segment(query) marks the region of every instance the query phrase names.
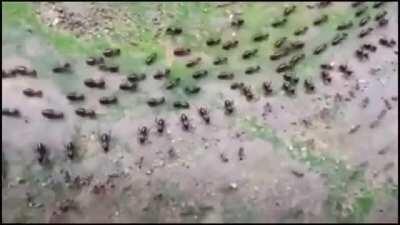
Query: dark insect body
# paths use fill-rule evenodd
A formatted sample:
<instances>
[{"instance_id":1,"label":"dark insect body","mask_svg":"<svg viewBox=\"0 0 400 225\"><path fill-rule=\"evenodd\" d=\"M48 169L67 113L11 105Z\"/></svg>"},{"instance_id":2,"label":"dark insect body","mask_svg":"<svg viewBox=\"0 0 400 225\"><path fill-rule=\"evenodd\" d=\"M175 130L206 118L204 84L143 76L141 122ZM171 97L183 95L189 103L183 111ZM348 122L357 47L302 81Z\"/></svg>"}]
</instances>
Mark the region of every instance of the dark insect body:
<instances>
[{"instance_id":1,"label":"dark insect body","mask_svg":"<svg viewBox=\"0 0 400 225\"><path fill-rule=\"evenodd\" d=\"M43 116L49 119L63 119L64 117L64 115L61 111L57 111L53 109L43 109L45 110L41 110L43 111L41 112Z\"/></svg>"},{"instance_id":2,"label":"dark insect body","mask_svg":"<svg viewBox=\"0 0 400 225\"><path fill-rule=\"evenodd\" d=\"M87 87L92 88L104 89L105 87L105 83L104 79L98 79L96 80L92 78L89 78L84 80L84 83Z\"/></svg>"},{"instance_id":3,"label":"dark insect body","mask_svg":"<svg viewBox=\"0 0 400 225\"><path fill-rule=\"evenodd\" d=\"M155 97L151 98L147 101L147 104L151 107L153 107L161 105L165 103L165 99L164 97L154 98Z\"/></svg>"},{"instance_id":4,"label":"dark insect body","mask_svg":"<svg viewBox=\"0 0 400 225\"><path fill-rule=\"evenodd\" d=\"M104 96L99 99L99 103L105 105L107 105L116 104L118 101L117 97L113 95L109 96Z\"/></svg>"}]
</instances>

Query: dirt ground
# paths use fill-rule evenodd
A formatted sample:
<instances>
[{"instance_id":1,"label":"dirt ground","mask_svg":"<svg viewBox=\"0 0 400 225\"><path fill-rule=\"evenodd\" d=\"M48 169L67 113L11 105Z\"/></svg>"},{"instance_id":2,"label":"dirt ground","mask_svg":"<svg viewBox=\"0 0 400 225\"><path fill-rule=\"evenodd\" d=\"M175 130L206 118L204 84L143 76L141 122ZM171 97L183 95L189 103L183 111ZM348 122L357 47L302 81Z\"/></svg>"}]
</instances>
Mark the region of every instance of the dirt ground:
<instances>
[{"instance_id":1,"label":"dirt ground","mask_svg":"<svg viewBox=\"0 0 400 225\"><path fill-rule=\"evenodd\" d=\"M326 7L311 2L249 3L45 3L2 3L2 109L2 222L264 222L278 223L285 222L398 222L398 3L388 2L376 9L372 1L352 8L349 2L333 2ZM288 96L282 89L283 77L275 69L298 53L304 53L306 58L296 66L294 72L299 78L295 96ZM301 40L306 44L301 50L280 60L270 60L269 56L275 51L274 42L282 37L288 37L288 41ZM100 56L106 48L120 48L120 56L105 59L107 65L119 65L119 73L110 73L86 64L87 57ZM138 82L138 89L133 92L120 90L119 85L133 72L146 74L146 80ZM353 26L346 30L347 38L335 47L331 43L338 25L349 20L353 21ZM4 73L20 65L37 70L37 79L20 75L6 78ZM219 37L222 41L239 40L238 46L228 51L221 48L222 43L212 48L205 44L209 37ZM297 7L283 27L274 28L270 25L290 4ZM251 87L255 97L249 101L239 91L230 89L232 82L243 82ZM364 44L372 44L378 48L368 54L368 59L362 60L355 57L355 51ZM42 142L48 150L49 164L38 164L36 146ZM62 120L46 119L41 112L46 108L57 109L65 114ZM105 79L106 89L88 88L83 84L86 78ZM320 66L323 62L334 67L330 72L331 84L323 84ZM97 115L96 119L81 118L74 111L80 107L93 109ZM73 90L86 95L83 102L71 102L65 96ZM109 133L111 138L109 152L103 152L100 141L102 133ZM146 104L149 98L162 96L167 100L163 105L151 108ZM138 140L139 129L142 125L149 128L148 142L141 144ZM52 68L67 61L71 66L70 73L53 73ZM119 99L116 105L100 105L99 98L114 95ZM234 99L235 112L231 115L224 114L225 99ZM43 91L43 97L28 97L22 93L26 87ZM171 70L170 76L163 80L153 79L153 74L166 68ZM155 118L164 118L167 127L162 135L157 132ZM76 156L71 160L66 157L66 146L69 142L74 143ZM182 35L168 36L165 30L171 26L182 27ZM182 57L173 54L177 47L191 48L190 56ZM200 106L208 109L211 121L207 125L199 115ZM191 127L188 131L182 129L180 117L183 112L188 116ZM190 102L190 109L174 109L173 102L178 100ZM386 10L387 25L379 26L374 17ZM259 49L254 59L244 60L241 55L249 49ZM329 16L327 23L320 26L313 25L313 19L325 14ZM4 108L17 108L21 115L17 118L4 115ZM313 93L306 93L304 86L305 79L311 79L316 87ZM184 88L191 85L202 87L199 93L188 96ZM266 96L262 87L263 81L270 81L274 94ZM167 82L176 78L182 79L178 87L172 90L166 89ZM267 40L260 42L251 41L254 34L268 32ZM234 80L221 80L216 77L222 72L234 72ZM207 78L196 80L191 77L198 70L208 70ZM228 56L228 64L216 66L213 62L217 56ZM339 69L339 65L346 65L354 72L347 79ZM155 63L148 66L143 61L152 53L158 53ZM327 49L319 55L313 55L314 47L328 43ZM196 57L202 57L199 64L190 69L184 65ZM380 38L394 39L395 44L391 47L380 45ZM259 65L260 72L249 75L244 72L247 67ZM295 36L292 32L305 25L309 27L305 35ZM238 17L245 20L240 28L232 27L231 22ZM374 28L370 35L358 38L359 32L368 27ZM368 14L372 19L364 26L359 28L359 20ZM362 16L355 16L356 11L367 6Z\"/></svg>"}]
</instances>

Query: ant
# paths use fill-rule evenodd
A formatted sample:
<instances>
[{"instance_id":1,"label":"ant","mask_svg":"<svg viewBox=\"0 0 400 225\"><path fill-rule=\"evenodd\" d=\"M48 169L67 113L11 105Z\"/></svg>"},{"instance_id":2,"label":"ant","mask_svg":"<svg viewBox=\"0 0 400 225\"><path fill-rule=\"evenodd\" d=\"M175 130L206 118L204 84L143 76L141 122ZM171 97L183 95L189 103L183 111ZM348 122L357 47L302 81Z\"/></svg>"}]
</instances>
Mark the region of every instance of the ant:
<instances>
[{"instance_id":1,"label":"ant","mask_svg":"<svg viewBox=\"0 0 400 225\"><path fill-rule=\"evenodd\" d=\"M116 104L118 101L116 96L112 95L113 96L104 96L99 99L99 103L105 105Z\"/></svg>"},{"instance_id":2,"label":"ant","mask_svg":"<svg viewBox=\"0 0 400 225\"><path fill-rule=\"evenodd\" d=\"M200 79L206 77L208 75L208 71L206 70L198 70L200 71L195 71L197 72L193 73L192 77L195 79Z\"/></svg>"},{"instance_id":3,"label":"ant","mask_svg":"<svg viewBox=\"0 0 400 225\"><path fill-rule=\"evenodd\" d=\"M267 95L267 96L272 94L273 92L273 90L271 86L271 82L269 81L265 81L265 83L264 81L262 85L265 95Z\"/></svg>"},{"instance_id":4,"label":"ant","mask_svg":"<svg viewBox=\"0 0 400 225\"><path fill-rule=\"evenodd\" d=\"M148 138L148 134L149 132L147 127L145 126L144 126L140 128L139 129L138 137L140 144L144 144L146 142Z\"/></svg>"},{"instance_id":5,"label":"ant","mask_svg":"<svg viewBox=\"0 0 400 225\"><path fill-rule=\"evenodd\" d=\"M84 82L85 85L90 88L95 88L104 89L105 85L105 81L102 79L100 79L96 80L92 78L87 78L89 79L85 79Z\"/></svg>"},{"instance_id":6,"label":"ant","mask_svg":"<svg viewBox=\"0 0 400 225\"><path fill-rule=\"evenodd\" d=\"M233 100L225 100L224 105L225 110L225 114L231 115L229 114L232 114L234 111L234 104Z\"/></svg>"},{"instance_id":7,"label":"ant","mask_svg":"<svg viewBox=\"0 0 400 225\"><path fill-rule=\"evenodd\" d=\"M67 99L69 99L71 101L83 101L85 97L83 94L79 94L76 92L71 92L66 95Z\"/></svg>"},{"instance_id":8,"label":"ant","mask_svg":"<svg viewBox=\"0 0 400 225\"><path fill-rule=\"evenodd\" d=\"M116 49L107 48L103 53L104 56L107 57L112 57L119 56L120 54L120 49L116 48Z\"/></svg>"},{"instance_id":9,"label":"ant","mask_svg":"<svg viewBox=\"0 0 400 225\"><path fill-rule=\"evenodd\" d=\"M69 142L65 147L67 155L67 157L71 160L73 159L75 154L74 155L75 151L74 152L75 148L75 147L72 142Z\"/></svg>"},{"instance_id":10,"label":"ant","mask_svg":"<svg viewBox=\"0 0 400 225\"><path fill-rule=\"evenodd\" d=\"M157 53L151 53L150 55L146 57L145 61L146 65L150 65L154 63L157 58Z\"/></svg>"},{"instance_id":11,"label":"ant","mask_svg":"<svg viewBox=\"0 0 400 225\"><path fill-rule=\"evenodd\" d=\"M109 151L110 141L111 137L110 134L104 133L103 133L100 138L101 145L104 151L107 152Z\"/></svg>"},{"instance_id":12,"label":"ant","mask_svg":"<svg viewBox=\"0 0 400 225\"><path fill-rule=\"evenodd\" d=\"M23 90L23 94L29 97L37 97L41 98L42 96L43 95L41 90L34 90L31 88L27 88Z\"/></svg>"},{"instance_id":13,"label":"ant","mask_svg":"<svg viewBox=\"0 0 400 225\"><path fill-rule=\"evenodd\" d=\"M181 125L182 123L182 128L185 130L189 130L190 126L189 120L186 114L184 113L182 113L180 117Z\"/></svg>"},{"instance_id":14,"label":"ant","mask_svg":"<svg viewBox=\"0 0 400 225\"><path fill-rule=\"evenodd\" d=\"M79 116L83 117L87 117L94 118L96 115L95 111L93 110L83 108L79 108L75 110L75 113Z\"/></svg>"},{"instance_id":15,"label":"ant","mask_svg":"<svg viewBox=\"0 0 400 225\"><path fill-rule=\"evenodd\" d=\"M166 84L166 89L169 90L170 90L178 86L181 80L180 78L175 78L175 79L168 81L167 86Z\"/></svg>"},{"instance_id":16,"label":"ant","mask_svg":"<svg viewBox=\"0 0 400 225\"><path fill-rule=\"evenodd\" d=\"M160 134L163 133L163 132L165 128L165 120L161 118L160 119L156 119L156 122L155 120L157 127L158 134L159 132Z\"/></svg>"},{"instance_id":17,"label":"ant","mask_svg":"<svg viewBox=\"0 0 400 225\"><path fill-rule=\"evenodd\" d=\"M210 122L210 117L208 111L205 107L200 107L198 111L203 120L207 123L205 124L209 124Z\"/></svg>"},{"instance_id":18,"label":"ant","mask_svg":"<svg viewBox=\"0 0 400 225\"><path fill-rule=\"evenodd\" d=\"M54 110L55 109L43 109L45 110L41 110L43 111L41 112L43 116L49 119L60 119L64 118L64 114L62 112Z\"/></svg>"},{"instance_id":19,"label":"ant","mask_svg":"<svg viewBox=\"0 0 400 225\"><path fill-rule=\"evenodd\" d=\"M2 109L2 115L14 117L20 117L20 113L18 109L14 108L6 108Z\"/></svg>"},{"instance_id":20,"label":"ant","mask_svg":"<svg viewBox=\"0 0 400 225\"><path fill-rule=\"evenodd\" d=\"M161 98L150 98L147 102L147 104L151 107L159 106L160 105L164 103L165 102L165 98L163 97L159 97Z\"/></svg>"},{"instance_id":21,"label":"ant","mask_svg":"<svg viewBox=\"0 0 400 225\"><path fill-rule=\"evenodd\" d=\"M71 66L69 63L67 63L63 64L64 65L54 67L52 71L54 72L52 73L65 73L70 72Z\"/></svg>"}]
</instances>

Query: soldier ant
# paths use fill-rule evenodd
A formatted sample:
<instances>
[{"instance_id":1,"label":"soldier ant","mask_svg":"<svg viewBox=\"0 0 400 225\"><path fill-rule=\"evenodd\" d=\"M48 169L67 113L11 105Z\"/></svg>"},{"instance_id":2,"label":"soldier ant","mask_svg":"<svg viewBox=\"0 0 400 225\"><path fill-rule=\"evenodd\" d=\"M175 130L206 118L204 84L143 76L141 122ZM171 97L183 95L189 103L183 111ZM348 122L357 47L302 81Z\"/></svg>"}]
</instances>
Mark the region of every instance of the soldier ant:
<instances>
[{"instance_id":1,"label":"soldier ant","mask_svg":"<svg viewBox=\"0 0 400 225\"><path fill-rule=\"evenodd\" d=\"M231 84L230 88L233 90L240 89L244 87L244 83L243 82L237 83L239 82L235 82Z\"/></svg>"},{"instance_id":2,"label":"soldier ant","mask_svg":"<svg viewBox=\"0 0 400 225\"><path fill-rule=\"evenodd\" d=\"M35 151L37 152L38 156L38 160L40 164L42 164L46 161L48 160L47 155L48 150L47 150L46 146L42 143L40 143L36 146Z\"/></svg>"},{"instance_id":3,"label":"soldier ant","mask_svg":"<svg viewBox=\"0 0 400 225\"><path fill-rule=\"evenodd\" d=\"M173 103L173 107L179 109L188 109L190 106L188 102L184 101L176 101Z\"/></svg>"},{"instance_id":4,"label":"soldier ant","mask_svg":"<svg viewBox=\"0 0 400 225\"><path fill-rule=\"evenodd\" d=\"M348 77L352 75L353 71L349 69L347 65L339 65L339 71L343 73L346 77Z\"/></svg>"},{"instance_id":5,"label":"soldier ant","mask_svg":"<svg viewBox=\"0 0 400 225\"><path fill-rule=\"evenodd\" d=\"M227 50L229 50L233 48L237 47L237 46L239 42L236 40L228 40L230 41L226 41L224 44L223 42L222 49Z\"/></svg>"},{"instance_id":6,"label":"soldier ant","mask_svg":"<svg viewBox=\"0 0 400 225\"><path fill-rule=\"evenodd\" d=\"M292 85L296 85L298 83L299 79L298 77L295 77L295 75L291 73L285 73L283 76L284 80L289 82Z\"/></svg>"},{"instance_id":7,"label":"soldier ant","mask_svg":"<svg viewBox=\"0 0 400 225\"><path fill-rule=\"evenodd\" d=\"M329 64L322 64L320 65L321 69L328 70L332 70L333 68L333 66Z\"/></svg>"},{"instance_id":8,"label":"soldier ant","mask_svg":"<svg viewBox=\"0 0 400 225\"><path fill-rule=\"evenodd\" d=\"M382 6L385 2L381 2L383 1L374 3L372 7L374 8L378 8Z\"/></svg>"},{"instance_id":9,"label":"soldier ant","mask_svg":"<svg viewBox=\"0 0 400 225\"><path fill-rule=\"evenodd\" d=\"M174 79L173 79L169 81L168 82L166 86L166 89L169 90L170 90L178 86L181 80L179 77Z\"/></svg>"},{"instance_id":10,"label":"soldier ant","mask_svg":"<svg viewBox=\"0 0 400 225\"><path fill-rule=\"evenodd\" d=\"M300 54L295 55L290 59L289 63L290 67L293 67L294 66L299 62L305 58L305 54L304 53L300 53Z\"/></svg>"},{"instance_id":11,"label":"soldier ant","mask_svg":"<svg viewBox=\"0 0 400 225\"><path fill-rule=\"evenodd\" d=\"M71 161L74 158L75 154L75 147L72 142L69 142L65 147L67 156Z\"/></svg>"},{"instance_id":12,"label":"soldier ant","mask_svg":"<svg viewBox=\"0 0 400 225\"><path fill-rule=\"evenodd\" d=\"M292 64L282 63L277 67L276 72L280 73L288 70L292 68Z\"/></svg>"},{"instance_id":13,"label":"soldier ant","mask_svg":"<svg viewBox=\"0 0 400 225\"><path fill-rule=\"evenodd\" d=\"M303 48L305 44L304 42L300 41L292 41L294 42L290 42L291 49L294 50L298 50Z\"/></svg>"},{"instance_id":14,"label":"soldier ant","mask_svg":"<svg viewBox=\"0 0 400 225\"><path fill-rule=\"evenodd\" d=\"M389 22L389 20L385 18L382 18L384 19L380 19L378 22L378 25L381 27L386 26Z\"/></svg>"},{"instance_id":15,"label":"soldier ant","mask_svg":"<svg viewBox=\"0 0 400 225\"><path fill-rule=\"evenodd\" d=\"M209 46L213 46L218 45L221 41L221 39L219 38L209 38L206 42L207 45Z\"/></svg>"},{"instance_id":16,"label":"soldier ant","mask_svg":"<svg viewBox=\"0 0 400 225\"><path fill-rule=\"evenodd\" d=\"M239 160L242 161L243 160L245 155L244 152L244 148L242 147L240 147L238 151Z\"/></svg>"},{"instance_id":17,"label":"soldier ant","mask_svg":"<svg viewBox=\"0 0 400 225\"><path fill-rule=\"evenodd\" d=\"M285 16L289 16L291 14L295 11L296 7L295 5L293 5L285 7L283 15Z\"/></svg>"},{"instance_id":18,"label":"soldier ant","mask_svg":"<svg viewBox=\"0 0 400 225\"><path fill-rule=\"evenodd\" d=\"M252 92L250 87L249 86L245 86L241 89L241 93L246 97L247 101L249 101L253 99L254 98L254 94Z\"/></svg>"},{"instance_id":19,"label":"soldier ant","mask_svg":"<svg viewBox=\"0 0 400 225\"><path fill-rule=\"evenodd\" d=\"M106 133L103 133L100 138L100 142L102 147L105 152L108 152L109 150L110 142L111 138L110 134Z\"/></svg>"},{"instance_id":20,"label":"soldier ant","mask_svg":"<svg viewBox=\"0 0 400 225\"><path fill-rule=\"evenodd\" d=\"M359 9L355 12L355 17L359 17L360 16L366 12L368 8L368 6L365 6Z\"/></svg>"},{"instance_id":21,"label":"soldier ant","mask_svg":"<svg viewBox=\"0 0 400 225\"><path fill-rule=\"evenodd\" d=\"M84 82L85 85L90 88L95 88L104 89L105 87L105 81L102 79L100 79L96 80L92 78L87 78L89 79L85 79Z\"/></svg>"},{"instance_id":22,"label":"soldier ant","mask_svg":"<svg viewBox=\"0 0 400 225\"><path fill-rule=\"evenodd\" d=\"M308 79L307 78L304 82L304 86L306 90L306 92L311 93L315 91L315 87L312 81Z\"/></svg>"},{"instance_id":23,"label":"soldier ant","mask_svg":"<svg viewBox=\"0 0 400 225\"><path fill-rule=\"evenodd\" d=\"M328 15L325 14L319 17L315 20L314 20L313 24L316 26L322 25L322 24L327 22L328 20Z\"/></svg>"},{"instance_id":24,"label":"soldier ant","mask_svg":"<svg viewBox=\"0 0 400 225\"><path fill-rule=\"evenodd\" d=\"M258 50L257 49L254 49L250 50L246 50L242 55L242 59L250 59L250 58L255 56L257 54Z\"/></svg>"},{"instance_id":25,"label":"soldier ant","mask_svg":"<svg viewBox=\"0 0 400 225\"><path fill-rule=\"evenodd\" d=\"M186 56L190 54L191 53L191 49L187 48L179 47L181 48L176 48L174 51L174 55L177 56Z\"/></svg>"},{"instance_id":26,"label":"soldier ant","mask_svg":"<svg viewBox=\"0 0 400 225\"><path fill-rule=\"evenodd\" d=\"M64 118L64 114L62 112L54 110L55 109L43 109L45 110L41 110L43 111L41 112L43 116L49 119L60 119Z\"/></svg>"},{"instance_id":27,"label":"soldier ant","mask_svg":"<svg viewBox=\"0 0 400 225\"><path fill-rule=\"evenodd\" d=\"M85 117L95 118L96 114L94 110L82 108L77 108L75 111L75 112L78 116Z\"/></svg>"},{"instance_id":28,"label":"soldier ant","mask_svg":"<svg viewBox=\"0 0 400 225\"><path fill-rule=\"evenodd\" d=\"M107 57L112 57L119 56L120 54L120 49L116 48L116 49L107 48L103 53L104 56Z\"/></svg>"},{"instance_id":29,"label":"soldier ant","mask_svg":"<svg viewBox=\"0 0 400 225\"><path fill-rule=\"evenodd\" d=\"M186 114L184 113L182 113L180 117L181 125L182 123L182 128L185 130L189 130L190 126L189 120Z\"/></svg>"},{"instance_id":30,"label":"soldier ant","mask_svg":"<svg viewBox=\"0 0 400 225\"><path fill-rule=\"evenodd\" d=\"M380 38L379 40L379 44L380 44L386 47L393 47L396 43L394 39L389 40L384 38Z\"/></svg>"},{"instance_id":31,"label":"soldier ant","mask_svg":"<svg viewBox=\"0 0 400 225\"><path fill-rule=\"evenodd\" d=\"M324 51L326 50L327 46L327 45L328 44L324 43L320 45L315 48L313 52L314 55L318 55Z\"/></svg>"},{"instance_id":32,"label":"soldier ant","mask_svg":"<svg viewBox=\"0 0 400 225\"><path fill-rule=\"evenodd\" d=\"M2 109L2 115L13 117L20 117L20 113L18 109L14 108L6 108Z\"/></svg>"},{"instance_id":33,"label":"soldier ant","mask_svg":"<svg viewBox=\"0 0 400 225\"><path fill-rule=\"evenodd\" d=\"M225 114L228 114L229 115L233 113L234 111L234 104L233 100L225 100L224 103Z\"/></svg>"},{"instance_id":34,"label":"soldier ant","mask_svg":"<svg viewBox=\"0 0 400 225\"><path fill-rule=\"evenodd\" d=\"M231 26L233 27L237 27L237 28L241 27L244 23L244 20L241 18L236 18L231 21Z\"/></svg>"},{"instance_id":35,"label":"soldier ant","mask_svg":"<svg viewBox=\"0 0 400 225\"><path fill-rule=\"evenodd\" d=\"M186 86L184 90L185 92L185 93L190 95L191 94L195 94L197 93L202 89L198 86L187 86L187 88Z\"/></svg>"},{"instance_id":36,"label":"soldier ant","mask_svg":"<svg viewBox=\"0 0 400 225\"><path fill-rule=\"evenodd\" d=\"M86 60L86 64L92 66L97 65L104 64L104 58L102 57L90 57Z\"/></svg>"},{"instance_id":37,"label":"soldier ant","mask_svg":"<svg viewBox=\"0 0 400 225\"><path fill-rule=\"evenodd\" d=\"M147 140L148 138L148 134L149 132L147 127L146 126L142 126L144 127L139 128L138 133L138 139L140 143L140 144L144 144Z\"/></svg>"},{"instance_id":38,"label":"soldier ant","mask_svg":"<svg viewBox=\"0 0 400 225\"><path fill-rule=\"evenodd\" d=\"M13 69L12 69L10 73L15 76L15 75L19 75L17 74L24 76L37 77L37 73L36 70L32 69L28 69L27 67L23 66L17 66Z\"/></svg>"},{"instance_id":39,"label":"soldier ant","mask_svg":"<svg viewBox=\"0 0 400 225\"><path fill-rule=\"evenodd\" d=\"M160 119L156 119L156 122L155 120L157 127L158 134L159 132L160 134L163 133L163 132L165 128L165 120L161 118Z\"/></svg>"},{"instance_id":40,"label":"soldier ant","mask_svg":"<svg viewBox=\"0 0 400 225\"><path fill-rule=\"evenodd\" d=\"M250 66L246 68L245 73L246 74L253 74L260 71L261 67L258 65L256 66Z\"/></svg>"},{"instance_id":41,"label":"soldier ant","mask_svg":"<svg viewBox=\"0 0 400 225\"><path fill-rule=\"evenodd\" d=\"M385 10L384 10L380 12L375 16L375 21L378 21L382 19L387 15L387 11Z\"/></svg>"},{"instance_id":42,"label":"soldier ant","mask_svg":"<svg viewBox=\"0 0 400 225\"><path fill-rule=\"evenodd\" d=\"M340 44L343 40L347 38L348 34L346 33L338 33L333 39L331 44L334 46Z\"/></svg>"},{"instance_id":43,"label":"soldier ant","mask_svg":"<svg viewBox=\"0 0 400 225\"><path fill-rule=\"evenodd\" d=\"M182 28L176 27L168 27L166 30L166 34L168 35L175 36L173 35L178 35L182 33Z\"/></svg>"},{"instance_id":44,"label":"soldier ant","mask_svg":"<svg viewBox=\"0 0 400 225\"><path fill-rule=\"evenodd\" d=\"M37 97L41 98L42 96L43 95L41 90L34 90L31 88L27 88L23 90L23 94L29 97Z\"/></svg>"},{"instance_id":45,"label":"soldier ant","mask_svg":"<svg viewBox=\"0 0 400 225\"><path fill-rule=\"evenodd\" d=\"M359 27L362 27L368 23L371 18L368 14L367 16L364 16L361 20L360 18Z\"/></svg>"},{"instance_id":46,"label":"soldier ant","mask_svg":"<svg viewBox=\"0 0 400 225\"><path fill-rule=\"evenodd\" d=\"M226 64L228 60L228 58L226 57L218 57L214 60L213 64L215 65L219 65Z\"/></svg>"},{"instance_id":47,"label":"soldier ant","mask_svg":"<svg viewBox=\"0 0 400 225\"><path fill-rule=\"evenodd\" d=\"M193 73L192 77L195 79L200 79L206 77L208 75L208 71L206 70L198 70L200 71L195 71L197 72Z\"/></svg>"},{"instance_id":48,"label":"soldier ant","mask_svg":"<svg viewBox=\"0 0 400 225\"><path fill-rule=\"evenodd\" d=\"M328 84L331 83L332 79L330 75L327 71L322 71L321 73L321 77L323 81L324 84Z\"/></svg>"},{"instance_id":49,"label":"soldier ant","mask_svg":"<svg viewBox=\"0 0 400 225\"><path fill-rule=\"evenodd\" d=\"M269 81L265 81L265 83L264 81L262 85L265 95L267 95L267 96L272 94L273 92L272 85L271 87L271 82Z\"/></svg>"},{"instance_id":50,"label":"soldier ant","mask_svg":"<svg viewBox=\"0 0 400 225\"><path fill-rule=\"evenodd\" d=\"M210 117L208 111L205 107L200 107L198 111L199 113L199 114L206 123L207 124L211 123L210 122Z\"/></svg>"},{"instance_id":51,"label":"soldier ant","mask_svg":"<svg viewBox=\"0 0 400 225\"><path fill-rule=\"evenodd\" d=\"M260 42L268 39L269 35L268 33L258 33L260 34L256 34L253 38L253 41L256 42Z\"/></svg>"},{"instance_id":52,"label":"soldier ant","mask_svg":"<svg viewBox=\"0 0 400 225\"><path fill-rule=\"evenodd\" d=\"M112 95L110 96L104 96L99 99L99 103L105 105L116 104L118 101L116 96Z\"/></svg>"},{"instance_id":53,"label":"soldier ant","mask_svg":"<svg viewBox=\"0 0 400 225\"><path fill-rule=\"evenodd\" d=\"M122 82L119 86L119 88L122 90L130 91L133 91L137 89L137 83L133 82L126 81Z\"/></svg>"},{"instance_id":54,"label":"soldier ant","mask_svg":"<svg viewBox=\"0 0 400 225\"><path fill-rule=\"evenodd\" d=\"M343 23L338 25L337 28L338 31L340 31L348 29L352 27L353 26L353 22L351 21L346 21L348 22L343 22Z\"/></svg>"},{"instance_id":55,"label":"soldier ant","mask_svg":"<svg viewBox=\"0 0 400 225\"><path fill-rule=\"evenodd\" d=\"M288 96L289 95L294 95L295 93L295 87L292 86L290 82L286 81L285 81L282 86L282 88Z\"/></svg>"},{"instance_id":56,"label":"soldier ant","mask_svg":"<svg viewBox=\"0 0 400 225\"><path fill-rule=\"evenodd\" d=\"M146 65L150 65L154 63L157 58L157 53L151 53L150 55L146 57L145 61Z\"/></svg>"},{"instance_id":57,"label":"soldier ant","mask_svg":"<svg viewBox=\"0 0 400 225\"><path fill-rule=\"evenodd\" d=\"M283 37L281 38L280 38L274 42L274 46L275 48L279 48L286 42L287 38L288 37Z\"/></svg>"},{"instance_id":58,"label":"soldier ant","mask_svg":"<svg viewBox=\"0 0 400 225\"><path fill-rule=\"evenodd\" d=\"M271 24L272 27L277 28L285 25L287 21L288 20L284 17L280 18L278 18L274 20Z\"/></svg>"},{"instance_id":59,"label":"soldier ant","mask_svg":"<svg viewBox=\"0 0 400 225\"><path fill-rule=\"evenodd\" d=\"M221 158L222 162L227 163L229 160L224 153L221 153L220 156L220 160Z\"/></svg>"},{"instance_id":60,"label":"soldier ant","mask_svg":"<svg viewBox=\"0 0 400 225\"><path fill-rule=\"evenodd\" d=\"M170 69L165 69L164 71L160 71L160 70L156 72L156 74L152 77L155 79L160 80L160 79L168 77L170 73Z\"/></svg>"},{"instance_id":61,"label":"soldier ant","mask_svg":"<svg viewBox=\"0 0 400 225\"><path fill-rule=\"evenodd\" d=\"M300 28L299 28L294 31L294 35L297 36L303 35L307 32L308 28L309 27L305 26Z\"/></svg>"},{"instance_id":62,"label":"soldier ant","mask_svg":"<svg viewBox=\"0 0 400 225\"><path fill-rule=\"evenodd\" d=\"M67 99L69 99L71 101L83 101L85 97L83 94L79 94L76 92L71 92L66 95Z\"/></svg>"},{"instance_id":63,"label":"soldier ant","mask_svg":"<svg viewBox=\"0 0 400 225\"><path fill-rule=\"evenodd\" d=\"M232 73L225 72L221 72L217 77L218 79L225 80L232 80L234 78L234 74Z\"/></svg>"},{"instance_id":64,"label":"soldier ant","mask_svg":"<svg viewBox=\"0 0 400 225\"><path fill-rule=\"evenodd\" d=\"M52 69L53 73L65 73L70 72L71 68L71 65L68 63L66 63L60 66L57 66Z\"/></svg>"},{"instance_id":65,"label":"soldier ant","mask_svg":"<svg viewBox=\"0 0 400 225\"><path fill-rule=\"evenodd\" d=\"M373 30L374 29L370 27L362 30L361 30L358 36L360 38L362 38L370 34Z\"/></svg>"},{"instance_id":66,"label":"soldier ant","mask_svg":"<svg viewBox=\"0 0 400 225\"><path fill-rule=\"evenodd\" d=\"M362 49L357 49L355 52L355 56L361 61L368 59L369 57L368 53L363 51Z\"/></svg>"},{"instance_id":67,"label":"soldier ant","mask_svg":"<svg viewBox=\"0 0 400 225\"><path fill-rule=\"evenodd\" d=\"M2 78L9 78L17 76L16 75L10 72L3 70L2 71Z\"/></svg>"},{"instance_id":68,"label":"soldier ant","mask_svg":"<svg viewBox=\"0 0 400 225\"><path fill-rule=\"evenodd\" d=\"M199 64L201 61L201 57L196 57L196 58L190 61L186 64L186 67L190 68L195 66Z\"/></svg>"},{"instance_id":69,"label":"soldier ant","mask_svg":"<svg viewBox=\"0 0 400 225\"><path fill-rule=\"evenodd\" d=\"M139 74L133 73L131 74L127 77L128 81L133 82L137 82L142 81L146 79L146 74L143 73Z\"/></svg>"},{"instance_id":70,"label":"soldier ant","mask_svg":"<svg viewBox=\"0 0 400 225\"><path fill-rule=\"evenodd\" d=\"M164 103L165 102L165 98L164 97L154 98L155 97L151 98L147 101L147 104L151 107L159 106L160 105Z\"/></svg>"}]
</instances>

